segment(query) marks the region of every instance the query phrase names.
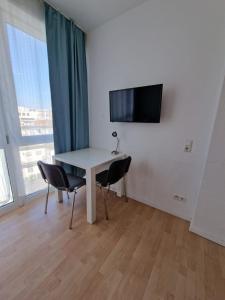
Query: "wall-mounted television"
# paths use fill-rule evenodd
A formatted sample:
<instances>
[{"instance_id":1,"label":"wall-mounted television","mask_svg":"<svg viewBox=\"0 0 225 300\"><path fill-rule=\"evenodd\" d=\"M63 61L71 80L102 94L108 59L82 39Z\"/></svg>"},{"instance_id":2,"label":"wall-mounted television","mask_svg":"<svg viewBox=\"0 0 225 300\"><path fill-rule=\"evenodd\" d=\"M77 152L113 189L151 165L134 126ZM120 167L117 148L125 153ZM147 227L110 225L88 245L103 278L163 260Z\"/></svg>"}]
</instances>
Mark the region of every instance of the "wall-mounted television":
<instances>
[{"instance_id":1,"label":"wall-mounted television","mask_svg":"<svg viewBox=\"0 0 225 300\"><path fill-rule=\"evenodd\" d=\"M109 92L110 106L110 122L123 122L156 123L160 123L161 107L162 96L163 84L154 85L139 87L111 91Z\"/></svg>"}]
</instances>

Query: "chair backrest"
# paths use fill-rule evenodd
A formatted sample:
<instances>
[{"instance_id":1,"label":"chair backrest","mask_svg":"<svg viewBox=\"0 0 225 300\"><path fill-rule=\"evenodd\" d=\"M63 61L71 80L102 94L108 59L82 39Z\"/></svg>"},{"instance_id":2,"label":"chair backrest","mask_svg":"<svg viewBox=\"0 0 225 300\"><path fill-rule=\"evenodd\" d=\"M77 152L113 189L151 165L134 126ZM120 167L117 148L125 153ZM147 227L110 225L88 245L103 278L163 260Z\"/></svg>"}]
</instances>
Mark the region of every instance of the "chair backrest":
<instances>
[{"instance_id":1,"label":"chair backrest","mask_svg":"<svg viewBox=\"0 0 225 300\"><path fill-rule=\"evenodd\" d=\"M116 161L111 164L109 168L107 179L107 184L109 185L113 184L117 182L122 178L124 177L124 176L127 172L129 168L131 160L131 157L127 157L127 158L119 160Z\"/></svg>"},{"instance_id":2,"label":"chair backrest","mask_svg":"<svg viewBox=\"0 0 225 300\"><path fill-rule=\"evenodd\" d=\"M42 165L42 161L38 161L37 164L42 177L46 182L47 180L47 179L43 170Z\"/></svg>"},{"instance_id":3,"label":"chair backrest","mask_svg":"<svg viewBox=\"0 0 225 300\"><path fill-rule=\"evenodd\" d=\"M41 161L38 161L37 164L44 180L45 180L50 184L56 188L59 189L67 189L69 186L69 184L67 176L64 169L60 166L56 165L48 164Z\"/></svg>"}]
</instances>

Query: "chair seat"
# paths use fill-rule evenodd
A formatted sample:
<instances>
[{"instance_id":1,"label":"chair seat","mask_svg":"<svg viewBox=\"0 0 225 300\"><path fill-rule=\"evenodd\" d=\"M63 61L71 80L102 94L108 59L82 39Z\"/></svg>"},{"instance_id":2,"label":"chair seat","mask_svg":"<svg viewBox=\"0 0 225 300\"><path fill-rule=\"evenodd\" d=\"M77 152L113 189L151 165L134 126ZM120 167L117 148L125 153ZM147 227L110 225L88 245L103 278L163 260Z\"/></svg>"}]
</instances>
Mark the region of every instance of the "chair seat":
<instances>
[{"instance_id":1,"label":"chair seat","mask_svg":"<svg viewBox=\"0 0 225 300\"><path fill-rule=\"evenodd\" d=\"M84 178L74 175L70 174L67 174L67 176L69 183L69 190L70 192L74 191L75 188L79 188L86 184L86 180Z\"/></svg>"},{"instance_id":2,"label":"chair seat","mask_svg":"<svg viewBox=\"0 0 225 300\"><path fill-rule=\"evenodd\" d=\"M105 170L97 174L96 175L96 179L97 183L99 183L103 186L105 186L103 187L107 186L107 180L108 174L108 170Z\"/></svg>"}]
</instances>

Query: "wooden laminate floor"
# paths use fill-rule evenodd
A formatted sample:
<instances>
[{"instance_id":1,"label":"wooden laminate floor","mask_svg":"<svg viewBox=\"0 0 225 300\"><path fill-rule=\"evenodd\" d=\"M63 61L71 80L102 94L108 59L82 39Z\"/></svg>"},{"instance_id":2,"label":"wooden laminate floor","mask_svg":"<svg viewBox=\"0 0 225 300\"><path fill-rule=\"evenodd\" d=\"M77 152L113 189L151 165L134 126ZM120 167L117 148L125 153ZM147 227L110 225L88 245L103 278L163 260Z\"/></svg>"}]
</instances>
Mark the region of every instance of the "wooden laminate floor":
<instances>
[{"instance_id":1,"label":"wooden laminate floor","mask_svg":"<svg viewBox=\"0 0 225 300\"><path fill-rule=\"evenodd\" d=\"M94 226L86 224L85 205L85 192L81 191L77 198L73 230L68 230L68 225L71 208L71 201L65 200L64 204L57 203L54 195L50 196L48 216L44 215L44 199L37 200L17 210L10 214L0 218L0 300L49 300L58 299L62 300L99 299L157 300L161 299L196 300L225 300L225 248L215 244L189 232L189 223L180 219L147 206L131 200L127 203L111 194L109 201L110 221L104 220L104 212L102 198L98 194L97 209L97 222Z\"/></svg>"}]
</instances>

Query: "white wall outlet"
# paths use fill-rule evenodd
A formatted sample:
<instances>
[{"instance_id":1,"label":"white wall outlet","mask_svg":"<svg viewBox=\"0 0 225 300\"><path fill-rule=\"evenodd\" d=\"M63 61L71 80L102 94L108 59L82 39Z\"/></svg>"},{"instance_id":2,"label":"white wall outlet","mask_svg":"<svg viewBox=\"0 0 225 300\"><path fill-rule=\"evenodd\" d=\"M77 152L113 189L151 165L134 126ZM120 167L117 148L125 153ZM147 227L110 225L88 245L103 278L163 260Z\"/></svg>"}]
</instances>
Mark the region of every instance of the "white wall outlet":
<instances>
[{"instance_id":1,"label":"white wall outlet","mask_svg":"<svg viewBox=\"0 0 225 300\"><path fill-rule=\"evenodd\" d=\"M193 140L186 140L184 150L184 152L192 152L193 144Z\"/></svg>"},{"instance_id":2,"label":"white wall outlet","mask_svg":"<svg viewBox=\"0 0 225 300\"><path fill-rule=\"evenodd\" d=\"M178 201L183 202L186 200L185 197L178 195L174 194L176 195L173 196L174 200Z\"/></svg>"}]
</instances>

